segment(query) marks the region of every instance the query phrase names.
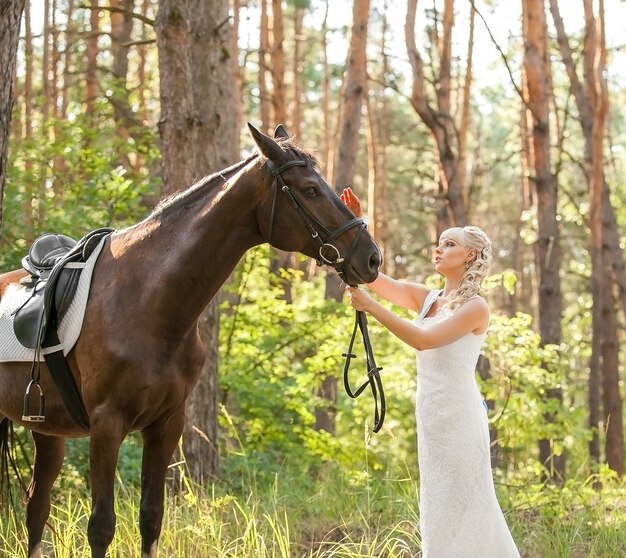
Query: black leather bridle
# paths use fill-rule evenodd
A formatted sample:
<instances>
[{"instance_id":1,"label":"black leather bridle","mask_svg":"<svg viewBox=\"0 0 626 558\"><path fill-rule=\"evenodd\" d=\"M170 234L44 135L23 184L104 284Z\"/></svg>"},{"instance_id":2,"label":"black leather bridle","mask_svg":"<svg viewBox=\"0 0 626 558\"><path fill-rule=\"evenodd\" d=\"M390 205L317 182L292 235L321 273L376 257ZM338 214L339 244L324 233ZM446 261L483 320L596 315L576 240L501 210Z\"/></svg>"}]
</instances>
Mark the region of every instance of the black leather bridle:
<instances>
[{"instance_id":1,"label":"black leather bridle","mask_svg":"<svg viewBox=\"0 0 626 558\"><path fill-rule=\"evenodd\" d=\"M289 187L282 178L281 173L290 168L310 165L306 161L302 160L291 161L277 167L268 159L266 164L275 180L272 185L273 196L270 216L269 235L268 242L272 246L272 236L276 205L277 193L277 183L290 200L293 206L300 215L312 237L320 243L319 256L316 260L318 265L327 264L334 268L343 280L347 282L345 274L357 243L366 225L362 219L356 217L331 231L322 224L306 210L294 196ZM385 395L380 375L381 367L377 368L367 326L367 318L365 312L356 311L355 323L347 352L341 355L346 358L343 372L345 389L348 396L354 399L358 398L369 384L373 395L375 404L374 423L373 432L378 432L383 424L386 411ZM367 379L356 391L352 390L349 380L349 371L351 359L357 357L352 351L357 332L357 328L361 331L366 355ZM356 226L360 227L346 255L342 256L339 250L331 243L341 235ZM324 235L324 239L320 235L320 231ZM335 255L334 259L327 257Z\"/></svg>"},{"instance_id":2,"label":"black leather bridle","mask_svg":"<svg viewBox=\"0 0 626 558\"><path fill-rule=\"evenodd\" d=\"M288 169L293 167L310 166L305 160L297 160L288 162L276 167L272 161L267 160L267 165L272 175L276 179L272 185L273 197L270 218L268 243L272 246L272 237L278 188L277 183L290 200L294 208L298 212L312 237L320 244L319 257L315 259L318 265L326 264L334 268L344 281L346 278L346 273L358 241L366 226L365 222L361 219L356 217L350 220L333 230L328 229L306 210L293 194L291 190L282 177L282 173ZM360 227L347 253L343 257L338 249L333 243L339 236L355 227Z\"/></svg>"}]
</instances>

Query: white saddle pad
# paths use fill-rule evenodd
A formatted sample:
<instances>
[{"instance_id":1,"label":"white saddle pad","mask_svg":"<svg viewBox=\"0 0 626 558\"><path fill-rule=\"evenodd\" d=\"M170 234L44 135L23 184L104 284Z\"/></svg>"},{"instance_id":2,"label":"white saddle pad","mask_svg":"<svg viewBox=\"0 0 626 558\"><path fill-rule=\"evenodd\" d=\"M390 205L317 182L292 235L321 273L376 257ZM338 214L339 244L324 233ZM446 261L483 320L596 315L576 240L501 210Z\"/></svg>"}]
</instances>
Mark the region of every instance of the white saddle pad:
<instances>
[{"instance_id":1,"label":"white saddle pad","mask_svg":"<svg viewBox=\"0 0 626 558\"><path fill-rule=\"evenodd\" d=\"M24 286L15 283L8 288L0 303L0 362L15 361L33 361L35 357L35 350L24 347L15 336L13 325L13 313L25 302L29 295ZM67 312L59 325L58 334L60 342L63 347L63 352L66 356L74 346L80 335L85 312L94 268L105 241L106 236L98 244L88 259L80 277L79 282L75 296L69 307ZM42 355L39 360L44 360Z\"/></svg>"}]
</instances>

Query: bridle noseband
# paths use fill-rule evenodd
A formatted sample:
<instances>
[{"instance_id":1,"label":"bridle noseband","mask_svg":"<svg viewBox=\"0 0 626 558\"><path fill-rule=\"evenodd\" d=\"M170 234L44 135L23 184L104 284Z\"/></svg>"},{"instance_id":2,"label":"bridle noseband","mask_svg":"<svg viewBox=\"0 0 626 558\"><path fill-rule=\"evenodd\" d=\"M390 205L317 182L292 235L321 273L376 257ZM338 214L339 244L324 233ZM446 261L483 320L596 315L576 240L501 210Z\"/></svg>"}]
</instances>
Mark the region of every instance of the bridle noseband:
<instances>
[{"instance_id":1,"label":"bridle noseband","mask_svg":"<svg viewBox=\"0 0 626 558\"><path fill-rule=\"evenodd\" d=\"M272 237L276 206L277 194L277 183L281 189L288 197L294 208L298 212L312 237L320 243L319 256L316 260L318 265L327 264L334 268L343 279L347 270L358 241L366 226L365 222L357 216L331 231L310 214L294 196L291 190L282 177L282 173L288 169L294 167L310 166L305 160L297 160L288 162L276 167L272 161L268 159L266 163L272 175L276 179L272 185L273 198L270 219L268 243L272 246ZM332 243L341 235L355 227L360 227L347 253L343 257L338 248Z\"/></svg>"},{"instance_id":2,"label":"bridle noseband","mask_svg":"<svg viewBox=\"0 0 626 558\"><path fill-rule=\"evenodd\" d=\"M333 267L343 280L357 243L366 225L362 219L356 217L331 231L322 224L305 209L298 201L282 178L281 173L292 167L309 166L307 162L303 160L291 161L277 167L268 159L266 164L275 180L272 185L273 197L270 218L268 243L272 246L272 236L275 214L277 194L277 183L289 198L293 206L302 218L311 236L320 243L318 265L325 263ZM369 384L373 395L375 404L374 423L373 432L378 432L383 425L386 409L385 397L381 378L379 373L383 368L376 366L375 360L368 332L366 313L357 310L354 328L347 353L342 354L346 359L344 369L344 387L349 397L357 399ZM349 380L349 371L351 359L357 356L352 352L357 330L361 331L366 355L367 379L356 391L352 391ZM331 243L341 235L356 226L360 227L346 255L342 256L338 248ZM332 259L323 253L327 250L337 257ZM324 235L322 239L318 230Z\"/></svg>"}]
</instances>

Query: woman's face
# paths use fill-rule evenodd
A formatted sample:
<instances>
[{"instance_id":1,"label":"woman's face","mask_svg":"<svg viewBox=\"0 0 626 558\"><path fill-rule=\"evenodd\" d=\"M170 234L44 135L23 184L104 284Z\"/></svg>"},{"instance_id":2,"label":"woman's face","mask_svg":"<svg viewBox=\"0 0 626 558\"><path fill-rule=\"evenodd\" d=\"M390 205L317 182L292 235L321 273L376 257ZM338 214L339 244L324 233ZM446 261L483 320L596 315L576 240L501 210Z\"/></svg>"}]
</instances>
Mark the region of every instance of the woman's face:
<instances>
[{"instance_id":1,"label":"woman's face","mask_svg":"<svg viewBox=\"0 0 626 558\"><path fill-rule=\"evenodd\" d=\"M460 241L452 235L448 236L444 233L441 237L439 243L433 250L433 261L435 270L444 275L451 272L458 273L463 273L466 263L472 259L472 255L476 250L469 249L462 245Z\"/></svg>"}]
</instances>

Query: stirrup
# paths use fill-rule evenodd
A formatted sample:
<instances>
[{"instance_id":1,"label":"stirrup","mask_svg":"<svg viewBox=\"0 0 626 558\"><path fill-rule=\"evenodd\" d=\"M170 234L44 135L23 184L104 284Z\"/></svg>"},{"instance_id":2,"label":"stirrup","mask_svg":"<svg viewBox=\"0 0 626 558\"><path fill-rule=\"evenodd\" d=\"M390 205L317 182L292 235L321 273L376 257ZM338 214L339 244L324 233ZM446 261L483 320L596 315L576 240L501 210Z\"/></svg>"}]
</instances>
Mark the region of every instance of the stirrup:
<instances>
[{"instance_id":1,"label":"stirrup","mask_svg":"<svg viewBox=\"0 0 626 558\"><path fill-rule=\"evenodd\" d=\"M29 422L45 422L45 401L43 391L37 380L32 379L27 386L24 398L24 402L22 420ZM39 405L38 414L30 415L30 391L33 385L39 389Z\"/></svg>"}]
</instances>

